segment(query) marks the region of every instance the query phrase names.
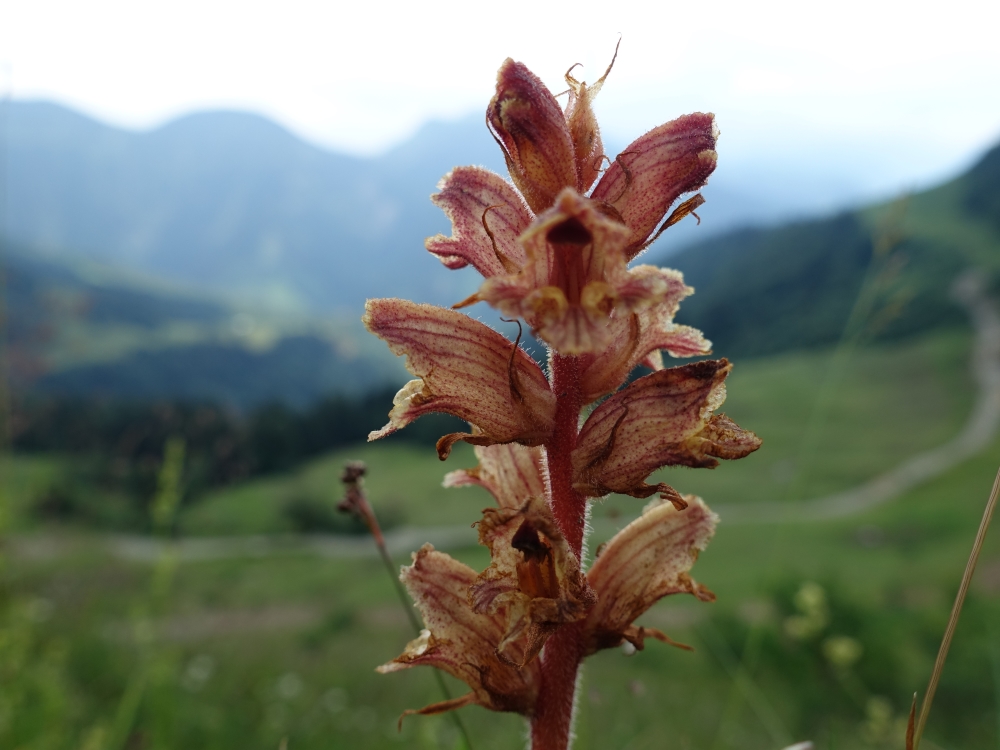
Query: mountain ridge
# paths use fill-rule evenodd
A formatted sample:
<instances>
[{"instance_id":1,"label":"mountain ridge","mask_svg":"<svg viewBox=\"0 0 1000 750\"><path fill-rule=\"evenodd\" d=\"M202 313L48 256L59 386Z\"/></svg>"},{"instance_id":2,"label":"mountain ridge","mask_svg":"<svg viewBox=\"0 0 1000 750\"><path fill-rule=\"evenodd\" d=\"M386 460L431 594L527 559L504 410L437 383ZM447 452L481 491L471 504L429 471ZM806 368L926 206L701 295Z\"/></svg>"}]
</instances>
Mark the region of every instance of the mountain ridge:
<instances>
[{"instance_id":1,"label":"mountain ridge","mask_svg":"<svg viewBox=\"0 0 1000 750\"><path fill-rule=\"evenodd\" d=\"M477 286L473 272L442 274L438 262L421 251L425 237L449 230L445 216L428 199L443 175L456 165L479 164L505 175L504 159L480 116L425 124L408 140L375 157L349 156L314 146L262 115L222 110L189 114L150 130L131 131L109 126L51 102L4 102L9 199L6 233L12 242L114 264L214 292L238 293L261 304L324 314L358 314L367 295L398 296L445 305L464 297ZM743 224L766 224L807 212L821 198L804 199L777 177L731 174L724 157L705 192L704 224L687 221L673 228L657 247L672 250ZM625 144L608 144L614 154Z\"/></svg>"},{"instance_id":2,"label":"mountain ridge","mask_svg":"<svg viewBox=\"0 0 1000 750\"><path fill-rule=\"evenodd\" d=\"M239 253L203 259L198 281L205 281L215 263L227 283L213 286L117 261L106 247L95 258L51 242L45 250L26 242L7 257L9 333L24 373L19 386L47 393L151 398L222 399L241 409L275 399L303 405L328 393L355 393L403 380L402 367L358 322L361 300L378 293L449 305L479 284L473 270L449 271L421 248L425 237L448 228L444 215L425 198L450 164L473 162L501 170L499 151L490 137L454 143L452 125L429 123L417 137L375 160L316 155L314 149L264 117L194 115L155 130L154 154L133 150L147 135L112 132L70 111L45 119L47 130L31 131L22 120L22 157L37 140L50 161L65 153L76 181L48 184L42 169L34 183L51 202L35 200L36 216L54 215L51 224L78 247L104 230L87 225L94 207L131 216L135 203L115 204L115 191L87 181L91 161L111 186L125 184L143 171L108 172L108 163L125 164L120 155L138 154L178 173L174 183L137 185L140 219L158 211L169 219L172 210L203 210L202 239L226 234L245 239L277 217L348 215L337 253L323 253L325 239L313 236L290 261L278 246L262 249L275 284L270 295L230 282L250 264ZM1000 276L1000 144L958 177L901 201L885 202L775 225L731 229L685 245L684 234L699 231L691 219L665 232L666 246L654 246L642 260L680 269L697 293L682 303L677 321L697 326L714 342L716 356L758 356L837 342L859 304L864 307L857 341L899 337L966 322L949 297L949 281L970 266ZM247 208L270 199L262 165L285 175L290 195L311 196L305 209L280 203L263 215ZM192 164L214 179L244 184L237 192L223 190L201 207L216 182L185 192ZM282 151L264 156L252 167L235 167L262 135L282 141ZM342 306L320 304L332 280L351 293ZM83 191L94 198L67 218L60 205ZM322 166L353 168L356 181L345 187ZM202 162L189 134L216 145L209 160ZM91 146L79 153L76 129L91 128ZM170 261L170 246L152 244L156 262ZM332 193L350 198L348 206L326 206ZM371 229L380 210L384 215L383 237ZM702 217L711 222L711 184Z\"/></svg>"}]
</instances>

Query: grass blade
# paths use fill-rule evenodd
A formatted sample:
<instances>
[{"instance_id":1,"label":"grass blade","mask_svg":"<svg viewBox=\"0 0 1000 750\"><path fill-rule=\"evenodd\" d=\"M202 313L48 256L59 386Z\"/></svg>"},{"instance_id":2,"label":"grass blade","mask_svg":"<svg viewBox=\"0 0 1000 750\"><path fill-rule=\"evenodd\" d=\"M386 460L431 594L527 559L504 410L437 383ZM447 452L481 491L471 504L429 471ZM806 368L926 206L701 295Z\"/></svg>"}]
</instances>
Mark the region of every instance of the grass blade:
<instances>
[{"instance_id":1,"label":"grass blade","mask_svg":"<svg viewBox=\"0 0 1000 750\"><path fill-rule=\"evenodd\" d=\"M912 750L918 750L921 739L957 624L995 508L1000 490L1000 468L997 475L973 545L939 650L921 709L915 731L912 735ZM911 739L908 729L908 740ZM910 744L906 746L910 750Z\"/></svg>"}]
</instances>

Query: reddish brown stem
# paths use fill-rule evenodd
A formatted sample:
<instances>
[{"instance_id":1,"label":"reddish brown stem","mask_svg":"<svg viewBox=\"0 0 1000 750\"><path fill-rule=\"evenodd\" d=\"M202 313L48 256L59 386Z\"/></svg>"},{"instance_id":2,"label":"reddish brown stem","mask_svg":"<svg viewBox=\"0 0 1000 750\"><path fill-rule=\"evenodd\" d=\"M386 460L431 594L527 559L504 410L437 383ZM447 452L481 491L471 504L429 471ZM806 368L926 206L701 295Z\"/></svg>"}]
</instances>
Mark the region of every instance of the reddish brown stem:
<instances>
[{"instance_id":1,"label":"reddish brown stem","mask_svg":"<svg viewBox=\"0 0 1000 750\"><path fill-rule=\"evenodd\" d=\"M579 557L582 549L585 521L586 499L573 489L571 454L576 445L580 413L583 406L577 358L553 353L551 362L552 376L552 387L557 397L557 404L553 436L546 444L551 485L551 510L572 551Z\"/></svg>"},{"instance_id":2,"label":"reddish brown stem","mask_svg":"<svg viewBox=\"0 0 1000 750\"><path fill-rule=\"evenodd\" d=\"M570 742L577 677L580 663L584 655L580 622L560 627L546 643L542 665L542 683L531 724L531 750L567 750Z\"/></svg>"},{"instance_id":3,"label":"reddish brown stem","mask_svg":"<svg viewBox=\"0 0 1000 750\"><path fill-rule=\"evenodd\" d=\"M579 557L583 546L586 515L586 498L573 489L571 454L576 445L582 401L578 363L576 358L553 353L551 360L552 387L557 396L554 434L546 445L551 486L551 507L555 518L572 551ZM532 750L565 750L569 747L577 674L584 652L582 632L579 624L565 625L554 633L547 643L542 660L541 685L531 726Z\"/></svg>"}]
</instances>

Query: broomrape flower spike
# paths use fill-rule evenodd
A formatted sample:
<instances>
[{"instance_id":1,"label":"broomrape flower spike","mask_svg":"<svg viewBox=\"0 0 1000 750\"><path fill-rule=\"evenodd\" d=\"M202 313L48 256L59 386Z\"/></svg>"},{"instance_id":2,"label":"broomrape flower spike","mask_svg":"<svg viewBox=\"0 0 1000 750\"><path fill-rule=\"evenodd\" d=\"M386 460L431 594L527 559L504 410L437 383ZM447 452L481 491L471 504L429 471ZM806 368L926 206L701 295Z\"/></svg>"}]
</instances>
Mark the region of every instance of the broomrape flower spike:
<instances>
[{"instance_id":1,"label":"broomrape flower spike","mask_svg":"<svg viewBox=\"0 0 1000 750\"><path fill-rule=\"evenodd\" d=\"M660 598L683 593L710 602L715 596L690 576L692 565L713 535L718 520L701 499L647 478L664 465L706 468L750 454L761 441L718 411L725 399L725 381L733 366L724 358L665 368L662 353L685 358L710 354L710 343L696 330L672 322L681 301L693 292L677 271L630 263L663 232L705 202L698 192L715 167L717 131L712 114L693 113L652 129L611 160L604 151L592 105L612 66L590 87L567 71L568 99L565 109L526 65L507 59L498 72L496 92L487 109L487 125L503 152L512 183L481 167L458 167L444 177L432 199L452 221L452 235L428 238L426 248L452 270L472 265L485 279L477 292L454 308L485 301L506 316L524 320L550 350L546 372L518 345L461 312L397 299L369 299L363 322L401 356L414 377L395 397L388 424L368 437L375 441L431 411L451 414L469 422L469 430L442 436L436 450L443 461L457 440L473 444L479 466L448 473L444 486L481 485L497 501L478 521L479 542L489 549L492 563L480 573L425 544L400 576L426 624L421 635L378 671L386 673L421 665L437 667L466 683L467 695L404 713L434 714L472 704L528 717L532 750L568 749L578 669L586 655L625 644L640 651L649 638L687 649L661 631L635 623ZM639 516L602 547L588 571L582 565L588 502L613 492L651 500ZM625 385L639 364L654 371ZM584 406L601 400L583 421Z\"/></svg>"}]
</instances>

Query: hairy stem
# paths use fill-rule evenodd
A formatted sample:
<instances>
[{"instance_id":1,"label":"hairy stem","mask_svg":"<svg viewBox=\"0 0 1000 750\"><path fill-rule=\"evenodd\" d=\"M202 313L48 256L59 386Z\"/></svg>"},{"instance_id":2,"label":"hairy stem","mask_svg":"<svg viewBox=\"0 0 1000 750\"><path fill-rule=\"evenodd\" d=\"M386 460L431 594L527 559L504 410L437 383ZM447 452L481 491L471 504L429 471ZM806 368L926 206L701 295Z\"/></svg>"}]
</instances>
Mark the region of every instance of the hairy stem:
<instances>
[{"instance_id":1,"label":"hairy stem","mask_svg":"<svg viewBox=\"0 0 1000 750\"><path fill-rule=\"evenodd\" d=\"M552 387L558 398L553 436L546 445L551 488L551 510L572 552L581 558L584 539L587 499L573 489L571 454L576 445L582 402L577 358L552 353L550 363ZM541 685L531 726L532 750L567 750L571 739L573 711L578 669L584 654L584 644L580 625L576 623L564 626L554 633L546 644L542 660Z\"/></svg>"},{"instance_id":2,"label":"hairy stem","mask_svg":"<svg viewBox=\"0 0 1000 750\"><path fill-rule=\"evenodd\" d=\"M572 551L579 557L582 549L585 523L586 499L573 489L571 454L576 445L582 401L578 363L576 358L553 353L551 361L552 387L557 397L554 432L546 447L552 494L550 503L553 514Z\"/></svg>"}]
</instances>

